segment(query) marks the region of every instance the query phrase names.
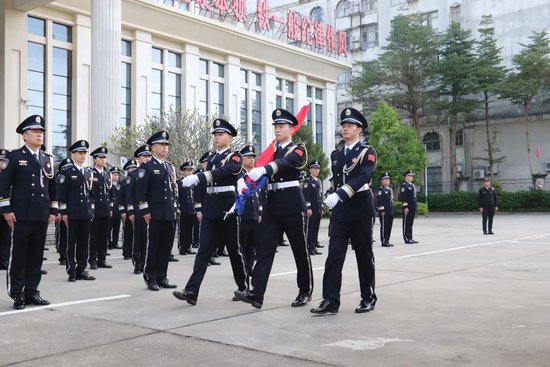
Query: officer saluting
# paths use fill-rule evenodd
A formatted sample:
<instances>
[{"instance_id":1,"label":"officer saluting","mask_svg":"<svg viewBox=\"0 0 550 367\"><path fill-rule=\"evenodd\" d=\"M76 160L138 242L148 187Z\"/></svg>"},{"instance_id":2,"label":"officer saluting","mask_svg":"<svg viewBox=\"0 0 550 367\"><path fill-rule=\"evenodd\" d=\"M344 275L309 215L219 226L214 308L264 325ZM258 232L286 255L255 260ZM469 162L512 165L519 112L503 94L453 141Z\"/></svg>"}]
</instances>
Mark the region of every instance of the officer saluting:
<instances>
[{"instance_id":1,"label":"officer saluting","mask_svg":"<svg viewBox=\"0 0 550 367\"><path fill-rule=\"evenodd\" d=\"M393 245L389 242L391 234L394 216L393 191L390 182L391 177L388 172L384 172L380 177L381 186L377 190L376 202L380 223L380 238L382 247L392 247Z\"/></svg>"},{"instance_id":2,"label":"officer saluting","mask_svg":"<svg viewBox=\"0 0 550 367\"><path fill-rule=\"evenodd\" d=\"M177 185L178 183L179 216L179 251L180 255L196 254L196 252L191 249L193 233L193 228L195 217L195 213L193 193L193 189L189 187L184 187L182 184L182 180L178 180ZM192 174L194 168L192 162L184 162L180 167L184 178Z\"/></svg>"},{"instance_id":3,"label":"officer saluting","mask_svg":"<svg viewBox=\"0 0 550 367\"><path fill-rule=\"evenodd\" d=\"M306 224L307 242L308 250L310 255L321 255L322 253L317 250L318 234L323 210L322 183L318 177L321 167L319 161L313 161L308 166L310 174L309 176L305 178L303 185L303 191L306 204Z\"/></svg>"},{"instance_id":4,"label":"officer saluting","mask_svg":"<svg viewBox=\"0 0 550 367\"><path fill-rule=\"evenodd\" d=\"M58 177L59 189L60 208L62 219L68 228L67 261L67 272L69 276L68 281L73 282L77 280L96 280L86 270L91 222L93 218L93 200L91 191L93 182L93 175L91 170L84 166L86 161L89 144L86 140L79 140L72 145L69 149L71 151L73 163L62 168L61 173Z\"/></svg>"},{"instance_id":5,"label":"officer saluting","mask_svg":"<svg viewBox=\"0 0 550 367\"><path fill-rule=\"evenodd\" d=\"M7 278L7 288L9 296L14 299L13 309L23 309L26 304L45 305L50 303L41 297L38 288L41 278L41 268L47 230L48 222L53 223L58 210L57 193L55 185L53 159L51 155L41 152L40 148L44 139L44 119L38 115L32 115L23 121L17 128L16 132L22 135L25 145L21 148L7 153L1 162L2 166L0 177L0 212L13 232L12 237L13 241L9 262Z\"/></svg>"},{"instance_id":6,"label":"officer saluting","mask_svg":"<svg viewBox=\"0 0 550 367\"><path fill-rule=\"evenodd\" d=\"M342 270L348 246L349 240L353 243L358 266L359 280L362 300L355 310L356 313L368 312L374 309L377 298L375 292L375 265L372 247L372 220L375 214L372 193L368 185L376 166L376 152L372 147L362 144L359 139L362 130L367 128L367 121L360 112L352 108L342 110L341 116L342 136L344 140L344 146L332 152L331 156L333 176L337 192L330 194L324 202L331 208L329 251L325 265L325 271L323 279L323 299L318 307L311 309L312 313L316 314L337 313L340 305L340 294L342 278Z\"/></svg>"},{"instance_id":7,"label":"officer saluting","mask_svg":"<svg viewBox=\"0 0 550 367\"><path fill-rule=\"evenodd\" d=\"M401 185L400 192L400 198L402 202L403 210L403 236L405 244L416 244L419 242L413 239L413 233L412 229L417 208L417 204L416 187L413 183L414 176L414 172L410 169L404 174L405 180Z\"/></svg>"},{"instance_id":8,"label":"officer saluting","mask_svg":"<svg viewBox=\"0 0 550 367\"><path fill-rule=\"evenodd\" d=\"M490 180L487 178L483 178L483 187L479 190L478 195L478 204L480 212L482 215L482 227L484 235L494 235L492 230L493 224L493 218L495 213L498 209L496 190L490 186Z\"/></svg>"}]
</instances>

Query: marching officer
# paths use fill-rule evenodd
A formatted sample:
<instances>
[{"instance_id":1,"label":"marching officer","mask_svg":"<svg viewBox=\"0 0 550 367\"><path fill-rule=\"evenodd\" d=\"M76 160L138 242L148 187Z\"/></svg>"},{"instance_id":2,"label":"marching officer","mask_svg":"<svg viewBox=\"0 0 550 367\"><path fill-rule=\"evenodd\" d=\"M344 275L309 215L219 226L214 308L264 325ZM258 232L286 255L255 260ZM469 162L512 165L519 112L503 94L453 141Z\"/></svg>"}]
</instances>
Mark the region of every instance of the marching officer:
<instances>
[{"instance_id":1,"label":"marching officer","mask_svg":"<svg viewBox=\"0 0 550 367\"><path fill-rule=\"evenodd\" d=\"M89 263L91 269L104 268L112 268L112 266L106 262L106 257L109 238L109 221L112 214L110 189L112 188L112 180L111 173L105 169L108 150L104 147L100 147L91 152L94 164L92 170L92 196L94 200L94 215L91 223L89 253Z\"/></svg>"},{"instance_id":2,"label":"marching officer","mask_svg":"<svg viewBox=\"0 0 550 367\"><path fill-rule=\"evenodd\" d=\"M122 190L122 183L120 179L121 173L119 167L115 166L110 169L112 180L112 186L110 192L110 197L112 214L110 224L109 249L120 249L118 244L121 225L121 214L125 212L123 205L120 205L120 198ZM126 254L123 250L123 256L128 254L129 250Z\"/></svg>"},{"instance_id":3,"label":"marching officer","mask_svg":"<svg viewBox=\"0 0 550 367\"><path fill-rule=\"evenodd\" d=\"M89 145L86 140L78 140L68 149L71 151L73 164L66 165L62 168L61 173L58 177L60 206L61 215L64 222L68 229L67 253L66 259L67 263L66 268L69 276L67 281L74 282L77 280L96 280L86 270L88 255L88 251L91 223L93 216L93 199L92 195L93 175L92 171L87 167L85 167Z\"/></svg>"},{"instance_id":4,"label":"marching officer","mask_svg":"<svg viewBox=\"0 0 550 367\"><path fill-rule=\"evenodd\" d=\"M308 166L310 175L306 177L302 186L306 203L306 223L307 243L309 255L321 255L322 253L317 250L318 236L321 218L323 212L322 181L318 178L321 167L319 161L314 160Z\"/></svg>"},{"instance_id":5,"label":"marching officer","mask_svg":"<svg viewBox=\"0 0 550 367\"><path fill-rule=\"evenodd\" d=\"M230 147L231 141L239 132L226 120L219 118L214 121L212 130L214 145L217 151L208 158L206 171L194 175L190 175L182 180L182 186L187 187L196 185L200 183L206 186L206 192L203 198L201 210L202 214L200 244L196 257L192 274L183 290L173 292L175 297L192 305L196 304L201 284L204 278L209 261L220 242L224 242L227 246L234 278L239 291L244 291L247 287L247 276L244 261L239 248L238 227L238 218L233 215L226 215L235 202L236 196L236 186L238 175L242 169L242 155L238 152L233 152Z\"/></svg>"},{"instance_id":6,"label":"marching officer","mask_svg":"<svg viewBox=\"0 0 550 367\"><path fill-rule=\"evenodd\" d=\"M9 257L11 242L11 229L2 214L0 217L0 270L8 270ZM7 155L8 151L4 149L0 149L0 175L3 168L4 163L4 159ZM8 164L10 162L5 162Z\"/></svg>"},{"instance_id":7,"label":"marching officer","mask_svg":"<svg viewBox=\"0 0 550 367\"><path fill-rule=\"evenodd\" d=\"M41 305L49 305L48 301L40 297L38 288L41 278L41 268L48 224L54 222L58 209L57 193L54 177L54 170L53 157L46 153L42 152L40 148L44 140L44 119L38 115L32 115L24 120L17 128L16 132L22 135L25 145L19 149L6 153L2 161L2 170L0 176L0 211L12 231L12 239L11 254L8 265L7 284L8 295L14 300L13 308L17 310L22 309L28 304Z\"/></svg>"},{"instance_id":8,"label":"marching officer","mask_svg":"<svg viewBox=\"0 0 550 367\"><path fill-rule=\"evenodd\" d=\"M332 178L330 178L329 181L330 186L325 193L325 197L326 197L331 194L335 192L336 192L336 190L334 186L334 179Z\"/></svg>"},{"instance_id":9,"label":"marching officer","mask_svg":"<svg viewBox=\"0 0 550 367\"><path fill-rule=\"evenodd\" d=\"M388 172L384 172L380 177L381 186L377 189L376 203L380 224L380 238L382 247L391 247L394 245L389 242L391 234L394 216L393 190L390 184L391 177Z\"/></svg>"},{"instance_id":10,"label":"marching officer","mask_svg":"<svg viewBox=\"0 0 550 367\"><path fill-rule=\"evenodd\" d=\"M479 190L478 195L478 204L480 212L482 215L482 227L484 235L494 235L492 230L493 224L493 218L496 211L498 211L498 207L496 190L490 186L490 181L488 178L484 178L482 183L483 187Z\"/></svg>"},{"instance_id":11,"label":"marching officer","mask_svg":"<svg viewBox=\"0 0 550 367\"><path fill-rule=\"evenodd\" d=\"M175 235L175 226L177 207L177 188L175 167L165 160L168 154L169 146L169 134L165 131L158 131L147 140L153 157L147 162L141 165L137 171L137 201L139 206L140 214L147 225L147 239L148 239L143 276L148 289L156 292L161 288L176 288L176 285L170 284L167 278L168 264Z\"/></svg>"},{"instance_id":12,"label":"marching officer","mask_svg":"<svg viewBox=\"0 0 550 367\"><path fill-rule=\"evenodd\" d=\"M61 215L59 212L56 222L56 248L58 252L59 256L58 260L61 265L66 266L67 247L68 235L68 229L64 222L61 219ZM58 171L56 177L56 182L58 182L61 171L65 166L73 164L71 158L65 158L58 166ZM59 190L59 186L57 189Z\"/></svg>"},{"instance_id":13,"label":"marching officer","mask_svg":"<svg viewBox=\"0 0 550 367\"><path fill-rule=\"evenodd\" d=\"M177 181L178 187L179 213L179 240L178 244L180 255L196 254L196 252L191 249L193 233L193 228L195 217L195 212L193 194L193 189L189 187L185 187L181 184L183 179ZM182 172L183 178L187 177L193 174L194 167L192 162L185 162L179 167Z\"/></svg>"},{"instance_id":14,"label":"marching officer","mask_svg":"<svg viewBox=\"0 0 550 367\"><path fill-rule=\"evenodd\" d=\"M340 305L340 296L342 277L342 271L349 241L353 242L358 268L361 300L354 312L359 313L365 313L374 309L377 299L375 292L375 268L374 255L372 249L372 219L375 215L373 196L368 184L376 167L377 156L373 148L360 142L360 133L368 127L366 118L358 111L352 108L346 108L341 113L342 136L344 140L344 145L331 153L332 171L336 188L336 192L329 195L325 200L326 205L332 209L330 224L329 252L326 260L323 281L323 299L318 307L311 309L311 313L318 314L337 313Z\"/></svg>"},{"instance_id":15,"label":"marching officer","mask_svg":"<svg viewBox=\"0 0 550 367\"><path fill-rule=\"evenodd\" d=\"M266 174L269 178L266 201L263 205L263 217L260 226L261 238L256 249L256 262L252 276L253 290L245 292L234 292L241 301L251 304L254 308L262 308L264 296L278 244L285 232L289 240L297 268L297 282L299 290L298 295L291 305L293 307L305 306L310 300L313 287L313 280L312 269L303 229L303 214L306 210L304 196L299 184L300 172L307 163L307 152L305 147L300 144L296 145L291 141L293 128L298 122L295 116L283 109L275 109L272 114L276 142L274 160L267 165L253 168L247 175L255 181Z\"/></svg>"},{"instance_id":16,"label":"marching officer","mask_svg":"<svg viewBox=\"0 0 550 367\"><path fill-rule=\"evenodd\" d=\"M413 239L413 225L417 207L416 187L413 183L414 176L414 172L410 169L404 174L405 180L401 185L400 192L400 198L402 202L403 214L403 236L405 244L416 244L419 242Z\"/></svg>"},{"instance_id":17,"label":"marching officer","mask_svg":"<svg viewBox=\"0 0 550 367\"><path fill-rule=\"evenodd\" d=\"M130 196L130 191L133 188L130 184L132 180L129 174L137 169L137 163L133 158L124 164L123 169L126 173L126 179L121 182L121 186L120 195L118 201L118 205L121 217L121 221L124 223L123 238L123 259L127 260L132 258L133 247L134 243L134 224L130 219L130 213L133 212L133 204L129 200ZM140 267L137 274L141 273L141 269Z\"/></svg>"}]
</instances>

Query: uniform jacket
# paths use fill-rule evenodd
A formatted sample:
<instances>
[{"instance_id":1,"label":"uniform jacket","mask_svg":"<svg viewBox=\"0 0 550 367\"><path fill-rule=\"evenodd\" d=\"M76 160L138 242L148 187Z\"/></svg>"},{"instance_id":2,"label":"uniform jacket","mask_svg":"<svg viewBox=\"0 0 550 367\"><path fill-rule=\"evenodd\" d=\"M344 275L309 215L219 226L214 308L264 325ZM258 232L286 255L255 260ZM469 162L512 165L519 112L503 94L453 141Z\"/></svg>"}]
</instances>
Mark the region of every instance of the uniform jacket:
<instances>
[{"instance_id":1,"label":"uniform jacket","mask_svg":"<svg viewBox=\"0 0 550 367\"><path fill-rule=\"evenodd\" d=\"M47 222L50 214L56 215L58 211L58 201L52 156L39 150L39 162L27 147L23 146L22 148L9 152L0 161L2 168L0 172L0 214L14 212L17 221L34 221Z\"/></svg>"},{"instance_id":2,"label":"uniform jacket","mask_svg":"<svg viewBox=\"0 0 550 367\"><path fill-rule=\"evenodd\" d=\"M478 195L478 205L480 208L489 207L494 207L498 206L497 199L496 190L492 187L485 188L483 187L479 190Z\"/></svg>"},{"instance_id":3,"label":"uniform jacket","mask_svg":"<svg viewBox=\"0 0 550 367\"><path fill-rule=\"evenodd\" d=\"M92 196L94 199L94 217L109 217L111 214L111 196L110 191L112 187L112 179L110 171L104 170L101 173L95 166L92 170L93 177L92 192Z\"/></svg>"},{"instance_id":4,"label":"uniform jacket","mask_svg":"<svg viewBox=\"0 0 550 367\"><path fill-rule=\"evenodd\" d=\"M317 178L310 176L308 176L304 181L302 188L303 191L307 209L311 209L314 214L320 215L323 210L322 201L323 203L322 190L322 182Z\"/></svg>"},{"instance_id":5,"label":"uniform jacket","mask_svg":"<svg viewBox=\"0 0 550 367\"><path fill-rule=\"evenodd\" d=\"M417 209L417 204L416 187L413 183L409 183L405 181L401 183L400 192L400 199L402 202L403 208L408 208L414 211Z\"/></svg>"},{"instance_id":6,"label":"uniform jacket","mask_svg":"<svg viewBox=\"0 0 550 367\"><path fill-rule=\"evenodd\" d=\"M393 191L391 186L380 186L377 191L376 200L376 206L379 213L384 213L387 215L394 215L394 200Z\"/></svg>"},{"instance_id":7,"label":"uniform jacket","mask_svg":"<svg viewBox=\"0 0 550 367\"><path fill-rule=\"evenodd\" d=\"M182 180L177 180L178 190L178 196L179 208L181 215L191 215L195 214L194 201L193 192L193 188L187 187L182 187Z\"/></svg>"},{"instance_id":8,"label":"uniform jacket","mask_svg":"<svg viewBox=\"0 0 550 367\"><path fill-rule=\"evenodd\" d=\"M120 177L116 184L113 184L110 190L110 199L113 217L115 215L119 215L126 212L124 202L120 199L123 197L124 191L125 180L121 180Z\"/></svg>"},{"instance_id":9,"label":"uniform jacket","mask_svg":"<svg viewBox=\"0 0 550 367\"><path fill-rule=\"evenodd\" d=\"M58 176L59 192L59 200L60 210L62 215L68 215L69 220L92 220L94 211L92 187L93 181L93 174L90 168L84 168L84 174L73 164L68 164L62 168Z\"/></svg>"},{"instance_id":10,"label":"uniform jacket","mask_svg":"<svg viewBox=\"0 0 550 367\"><path fill-rule=\"evenodd\" d=\"M258 221L260 214L261 216L261 211L260 196L258 192L257 192L251 196L246 200L243 212L241 216L241 220L252 221ZM244 177L247 172L243 167L240 177Z\"/></svg>"},{"instance_id":11,"label":"uniform jacket","mask_svg":"<svg viewBox=\"0 0 550 367\"><path fill-rule=\"evenodd\" d=\"M175 167L170 163L166 161L162 164L156 158L152 158L151 160L141 165L137 170L137 179L136 186L137 200L141 215L151 214L151 220L160 221L168 221L176 219L177 202L177 191L175 171Z\"/></svg>"}]
</instances>

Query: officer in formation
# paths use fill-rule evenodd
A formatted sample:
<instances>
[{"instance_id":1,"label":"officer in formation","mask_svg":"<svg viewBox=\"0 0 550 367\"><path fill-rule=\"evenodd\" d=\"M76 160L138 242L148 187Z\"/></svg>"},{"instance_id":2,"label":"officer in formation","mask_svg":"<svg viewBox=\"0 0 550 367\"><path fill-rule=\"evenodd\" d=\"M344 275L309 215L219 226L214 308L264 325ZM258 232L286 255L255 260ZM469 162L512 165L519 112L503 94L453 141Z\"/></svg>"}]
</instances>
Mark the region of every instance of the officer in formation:
<instances>
[{"instance_id":1,"label":"officer in formation","mask_svg":"<svg viewBox=\"0 0 550 367\"><path fill-rule=\"evenodd\" d=\"M56 248L59 255L59 259L58 260L60 265L66 266L67 247L68 237L68 229L64 221L61 220L61 215L59 212L56 222L56 230L55 234L56 242ZM62 170L65 166L74 164L70 158L65 158L58 166L58 171L56 177L56 183L60 179L59 176Z\"/></svg>"},{"instance_id":2,"label":"officer in formation","mask_svg":"<svg viewBox=\"0 0 550 367\"><path fill-rule=\"evenodd\" d=\"M323 209L323 204L322 181L318 178L320 171L320 162L315 160L308 165L310 175L305 179L302 186L305 200L306 202L306 224L307 242L308 250L310 255L321 255L322 253L317 250L318 242L318 236Z\"/></svg>"},{"instance_id":3,"label":"officer in formation","mask_svg":"<svg viewBox=\"0 0 550 367\"><path fill-rule=\"evenodd\" d=\"M118 246L121 224L121 214L124 210L123 206L120 205L120 200L122 185L120 178L121 174L119 167L115 166L110 169L112 180L112 186L110 192L111 207L112 213L110 224L109 237L109 249L120 249L119 244ZM123 256L127 254L123 250Z\"/></svg>"},{"instance_id":4,"label":"officer in formation","mask_svg":"<svg viewBox=\"0 0 550 367\"><path fill-rule=\"evenodd\" d=\"M179 239L178 246L180 255L196 254L191 247L193 239L193 228L196 215L194 204L193 189L189 187L184 187L182 184L183 179L177 181L178 187L179 213ZM192 162L184 162L180 167L183 178L193 175L194 167Z\"/></svg>"},{"instance_id":5,"label":"officer in formation","mask_svg":"<svg viewBox=\"0 0 550 367\"><path fill-rule=\"evenodd\" d=\"M67 256L66 256L68 279L69 283L78 280L96 280L86 270L88 255L88 251L91 223L94 214L93 205L92 189L93 181L93 172L85 165L87 158L89 143L85 140L77 140L69 149L71 153L73 164L67 165L63 167L58 177L60 209L62 218L68 229Z\"/></svg>"},{"instance_id":6,"label":"officer in formation","mask_svg":"<svg viewBox=\"0 0 550 367\"><path fill-rule=\"evenodd\" d=\"M484 178L482 183L483 187L479 190L478 195L478 204L479 210L482 215L482 229L484 235L494 235L492 230L493 224L493 218L495 213L498 209L498 206L496 190L490 186L490 181L488 178Z\"/></svg>"},{"instance_id":7,"label":"officer in formation","mask_svg":"<svg viewBox=\"0 0 550 367\"><path fill-rule=\"evenodd\" d=\"M9 257L11 242L11 229L6 221L2 215L0 215L0 270L8 270ZM0 174L1 174L4 164L9 164L9 161L5 161L6 156L8 151L4 149L0 149Z\"/></svg>"},{"instance_id":8,"label":"officer in formation","mask_svg":"<svg viewBox=\"0 0 550 367\"><path fill-rule=\"evenodd\" d=\"M168 154L169 146L169 134L165 131L159 131L151 136L147 141L153 156L151 160L141 165L137 171L137 199L139 207L139 213L134 214L142 216L148 228L147 237L148 241L143 276L148 289L152 291L159 291L160 287L165 288L175 288L177 285L170 284L167 276L168 264L174 240L177 209L177 188L175 167L165 160Z\"/></svg>"},{"instance_id":9,"label":"officer in formation","mask_svg":"<svg viewBox=\"0 0 550 367\"><path fill-rule=\"evenodd\" d=\"M361 300L354 312L359 313L369 312L374 309L377 299L375 292L375 263L372 248L372 219L375 215L372 192L369 188L369 183L376 166L377 156L373 148L360 142L360 133L367 128L367 121L360 112L352 108L342 110L341 116L342 136L344 140L344 145L331 153L332 172L335 183L336 192L329 195L325 200L326 205L332 209L330 224L329 252L326 260L323 281L323 299L318 307L311 309L312 313L316 314L337 313L340 305L340 296L342 277L342 271L349 241L353 243L357 262L361 295Z\"/></svg>"},{"instance_id":10,"label":"officer in formation","mask_svg":"<svg viewBox=\"0 0 550 367\"><path fill-rule=\"evenodd\" d=\"M382 247L391 247L394 245L390 243L390 239L394 216L394 201L393 190L390 184L391 175L387 172L384 172L380 177L380 186L377 191L376 199L376 203L380 224L380 239Z\"/></svg>"},{"instance_id":11,"label":"officer in formation","mask_svg":"<svg viewBox=\"0 0 550 367\"><path fill-rule=\"evenodd\" d=\"M105 268L112 268L112 266L106 262L106 257L109 238L109 223L112 211L111 204L111 196L110 191L112 187L112 178L110 172L105 169L108 150L104 147L100 147L91 152L94 165L91 171L93 176L92 191L94 214L91 224L90 233L89 258L90 269Z\"/></svg>"},{"instance_id":12,"label":"officer in formation","mask_svg":"<svg viewBox=\"0 0 550 367\"><path fill-rule=\"evenodd\" d=\"M41 151L40 147L44 142L45 121L40 115L32 115L26 119L17 127L16 132L21 135L25 144L19 149L9 152L4 152L5 156L2 160L2 168L0 176L0 211L12 232L12 243L8 267L7 282L8 295L14 300L13 308L19 310L30 304L47 306L49 302L41 297L38 288L41 278L41 270L48 223L53 223L58 211L57 192L54 177L53 157Z\"/></svg>"},{"instance_id":13,"label":"officer in formation","mask_svg":"<svg viewBox=\"0 0 550 367\"><path fill-rule=\"evenodd\" d=\"M235 202L236 196L236 185L238 176L242 169L243 159L239 152L233 152L230 147L231 141L239 132L226 120L219 118L214 121L212 130L214 147L218 150L208 158L206 170L200 173L187 176L182 181L182 186L187 187L194 186L200 183L206 187L200 210L202 214L199 251L196 256L192 274L183 290L173 292L175 297L192 305L196 305L201 284L205 275L209 260L220 243L226 244L228 250L234 278L239 291L245 291L247 287L247 276L244 261L239 248L238 227L238 219L235 215L226 216L228 212Z\"/></svg>"},{"instance_id":14,"label":"officer in formation","mask_svg":"<svg viewBox=\"0 0 550 367\"><path fill-rule=\"evenodd\" d=\"M134 209L133 203L130 202L130 190L132 190L133 186L131 186L132 178L129 174L137 169L137 163L135 159L130 159L124 164L123 169L126 173L126 179L121 182L120 197L119 195L118 206L121 214L121 220L124 224L123 237L123 249L122 254L124 260L133 259L134 233L134 224L130 219L130 214L133 213ZM137 274L141 274L141 268L139 266Z\"/></svg>"},{"instance_id":15,"label":"officer in formation","mask_svg":"<svg viewBox=\"0 0 550 367\"><path fill-rule=\"evenodd\" d=\"M405 180L400 186L400 199L402 203L403 217L403 236L405 244L416 244L419 242L413 239L413 225L417 207L416 187L413 183L414 176L414 172L410 169L404 173Z\"/></svg>"},{"instance_id":16,"label":"officer in formation","mask_svg":"<svg viewBox=\"0 0 550 367\"><path fill-rule=\"evenodd\" d=\"M289 240L297 268L297 282L299 290L298 295L291 305L295 307L305 306L310 300L313 287L313 277L311 264L303 229L303 213L306 209L303 193L299 183L300 173L307 163L307 152L304 146L300 144L296 145L292 142L292 131L298 122L295 116L283 109L275 109L272 114L276 142L274 160L267 165L253 168L247 175L255 182L264 175L269 176L269 181L266 201L263 205L263 217L260 226L261 239L256 249L256 262L252 276L252 283L253 289L249 291L236 291L235 296L240 300L250 304L256 308L262 308L265 292L278 244L284 232Z\"/></svg>"}]
</instances>

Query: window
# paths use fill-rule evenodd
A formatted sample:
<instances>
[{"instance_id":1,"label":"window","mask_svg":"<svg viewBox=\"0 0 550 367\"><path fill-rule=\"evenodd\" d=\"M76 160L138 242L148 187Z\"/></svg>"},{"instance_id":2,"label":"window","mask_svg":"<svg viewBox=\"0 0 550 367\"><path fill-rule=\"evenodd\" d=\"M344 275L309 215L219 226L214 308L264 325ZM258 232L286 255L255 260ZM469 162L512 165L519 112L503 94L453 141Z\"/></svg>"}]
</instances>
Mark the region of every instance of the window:
<instances>
[{"instance_id":1,"label":"window","mask_svg":"<svg viewBox=\"0 0 550 367\"><path fill-rule=\"evenodd\" d=\"M45 37L45 26L46 24L45 20L29 16L28 19L27 25L27 30L29 34L37 35L38 36Z\"/></svg>"},{"instance_id":2,"label":"window","mask_svg":"<svg viewBox=\"0 0 550 367\"><path fill-rule=\"evenodd\" d=\"M214 108L213 109L213 113L217 116L224 116L224 83L217 82L213 82L212 95L213 104Z\"/></svg>"},{"instance_id":3,"label":"window","mask_svg":"<svg viewBox=\"0 0 550 367\"><path fill-rule=\"evenodd\" d=\"M391 6L399 5L404 4L408 3L407 2L407 0L391 0Z\"/></svg>"},{"instance_id":4,"label":"window","mask_svg":"<svg viewBox=\"0 0 550 367\"><path fill-rule=\"evenodd\" d=\"M437 29L438 11L431 11L433 12L428 12L424 14L425 17L424 24L430 27L435 30Z\"/></svg>"},{"instance_id":5,"label":"window","mask_svg":"<svg viewBox=\"0 0 550 367\"><path fill-rule=\"evenodd\" d=\"M346 0L341 0L338 4L336 8L336 17L339 18L345 17L351 14L351 5L350 1Z\"/></svg>"},{"instance_id":6,"label":"window","mask_svg":"<svg viewBox=\"0 0 550 367\"><path fill-rule=\"evenodd\" d=\"M378 24L374 23L375 24L369 24L363 27L361 32L362 46L363 49L368 48L372 48L378 46Z\"/></svg>"},{"instance_id":7,"label":"window","mask_svg":"<svg viewBox=\"0 0 550 367\"><path fill-rule=\"evenodd\" d=\"M262 111L261 94L261 74L246 70L241 69L240 107L240 132L246 137L246 141L252 143L257 150L260 150L262 142L262 132L261 115Z\"/></svg>"},{"instance_id":8,"label":"window","mask_svg":"<svg viewBox=\"0 0 550 367\"><path fill-rule=\"evenodd\" d=\"M121 40L121 56L126 57L130 57L132 56L131 41L125 40Z\"/></svg>"},{"instance_id":9,"label":"window","mask_svg":"<svg viewBox=\"0 0 550 367\"><path fill-rule=\"evenodd\" d=\"M367 12L369 12L377 10L377 0L362 0L361 4L362 10L362 11Z\"/></svg>"},{"instance_id":10,"label":"window","mask_svg":"<svg viewBox=\"0 0 550 367\"><path fill-rule=\"evenodd\" d=\"M427 180L426 185L429 193L430 192L442 192L442 167L438 166L434 167L427 167Z\"/></svg>"},{"instance_id":11,"label":"window","mask_svg":"<svg viewBox=\"0 0 550 367\"><path fill-rule=\"evenodd\" d=\"M336 89L346 89L348 86L351 80L351 70L349 70L341 74L339 74L337 78Z\"/></svg>"},{"instance_id":12,"label":"window","mask_svg":"<svg viewBox=\"0 0 550 367\"><path fill-rule=\"evenodd\" d=\"M450 19L451 23L460 23L461 21L461 8L460 4L458 4L454 6L451 6L450 11Z\"/></svg>"},{"instance_id":13,"label":"window","mask_svg":"<svg viewBox=\"0 0 550 367\"><path fill-rule=\"evenodd\" d=\"M176 110L181 110L181 74L173 72L167 72L167 106Z\"/></svg>"},{"instance_id":14,"label":"window","mask_svg":"<svg viewBox=\"0 0 550 367\"><path fill-rule=\"evenodd\" d=\"M182 97L182 59L180 53L155 47L152 47L152 79L150 111L151 115L158 116L164 111L171 110L180 110L182 107L181 103Z\"/></svg>"},{"instance_id":15,"label":"window","mask_svg":"<svg viewBox=\"0 0 550 367\"><path fill-rule=\"evenodd\" d=\"M316 21L323 22L324 16L324 11L321 7L317 6L312 9L310 14L310 18L312 22Z\"/></svg>"},{"instance_id":16,"label":"window","mask_svg":"<svg viewBox=\"0 0 550 367\"><path fill-rule=\"evenodd\" d=\"M28 47L27 83L27 107L29 115L36 114L43 116L45 115L44 107L45 109L45 45L28 41L27 49Z\"/></svg>"},{"instance_id":17,"label":"window","mask_svg":"<svg viewBox=\"0 0 550 367\"><path fill-rule=\"evenodd\" d=\"M225 70L225 66L226 65L203 59L199 59L199 76L200 80L199 87L199 104L198 108L201 115L208 116L212 115L220 117L224 116L225 112L225 86L224 82ZM242 73L240 78L243 78Z\"/></svg>"},{"instance_id":18,"label":"window","mask_svg":"<svg viewBox=\"0 0 550 367\"><path fill-rule=\"evenodd\" d=\"M181 54L170 51L168 53L168 66L172 67L181 68Z\"/></svg>"},{"instance_id":19,"label":"window","mask_svg":"<svg viewBox=\"0 0 550 367\"><path fill-rule=\"evenodd\" d=\"M276 80L276 108L283 108L291 113L294 113L294 94L295 84L293 81L285 80L278 78Z\"/></svg>"},{"instance_id":20,"label":"window","mask_svg":"<svg viewBox=\"0 0 550 367\"><path fill-rule=\"evenodd\" d=\"M120 126L122 127L131 126L131 65L132 46L130 41L126 40L121 40L121 68L120 72L121 82L121 105Z\"/></svg>"},{"instance_id":21,"label":"window","mask_svg":"<svg viewBox=\"0 0 550 367\"><path fill-rule=\"evenodd\" d=\"M72 27L70 26L54 22L53 25L53 39L65 42L72 42Z\"/></svg>"},{"instance_id":22,"label":"window","mask_svg":"<svg viewBox=\"0 0 550 367\"><path fill-rule=\"evenodd\" d=\"M151 116L160 116L163 104L163 95L162 91L163 89L163 85L162 70L157 69L153 69L152 74L151 103Z\"/></svg>"},{"instance_id":23,"label":"window","mask_svg":"<svg viewBox=\"0 0 550 367\"><path fill-rule=\"evenodd\" d=\"M436 132L431 132L424 135L423 142L425 145L428 152L436 151L440 151L441 150L440 137L438 133Z\"/></svg>"},{"instance_id":24,"label":"window","mask_svg":"<svg viewBox=\"0 0 550 367\"><path fill-rule=\"evenodd\" d=\"M311 99L313 95L313 101L312 99L313 106L308 111L307 120L307 124L312 130L314 137L314 142L322 147L323 141L323 90L324 89L312 86L307 86L307 97Z\"/></svg>"},{"instance_id":25,"label":"window","mask_svg":"<svg viewBox=\"0 0 550 367\"><path fill-rule=\"evenodd\" d=\"M285 81L285 109L291 113L294 114L294 82L289 81Z\"/></svg>"},{"instance_id":26,"label":"window","mask_svg":"<svg viewBox=\"0 0 550 367\"><path fill-rule=\"evenodd\" d=\"M456 131L456 146L459 147L463 147L464 145L464 134L463 129L461 129Z\"/></svg>"},{"instance_id":27,"label":"window","mask_svg":"<svg viewBox=\"0 0 550 367\"><path fill-rule=\"evenodd\" d=\"M153 47L152 50L152 63L155 64L162 64L163 62L163 50L158 48Z\"/></svg>"}]
</instances>

